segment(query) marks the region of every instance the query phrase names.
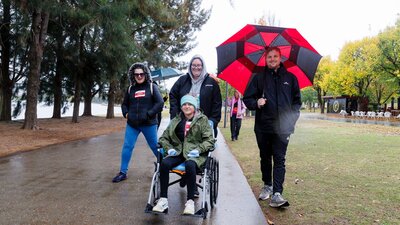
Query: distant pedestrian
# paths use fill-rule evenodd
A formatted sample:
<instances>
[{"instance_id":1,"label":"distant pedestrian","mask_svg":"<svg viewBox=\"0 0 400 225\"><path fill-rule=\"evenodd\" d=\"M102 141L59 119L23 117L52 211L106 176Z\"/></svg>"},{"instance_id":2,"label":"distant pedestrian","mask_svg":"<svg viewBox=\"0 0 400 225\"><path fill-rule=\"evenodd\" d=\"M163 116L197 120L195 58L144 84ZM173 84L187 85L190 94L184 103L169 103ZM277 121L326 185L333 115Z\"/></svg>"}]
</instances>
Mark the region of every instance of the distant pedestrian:
<instances>
[{"instance_id":1,"label":"distant pedestrian","mask_svg":"<svg viewBox=\"0 0 400 225\"><path fill-rule=\"evenodd\" d=\"M157 126L157 130L159 129L162 119L162 111L158 113L157 116L158 123ZM168 93L166 93L163 97L164 105L165 103L168 99Z\"/></svg>"},{"instance_id":2,"label":"distant pedestrian","mask_svg":"<svg viewBox=\"0 0 400 225\"><path fill-rule=\"evenodd\" d=\"M266 50L266 62L267 68L262 72L257 73L247 88L243 100L249 110L256 110L254 131L255 131L258 147L260 151L262 178L264 185L259 196L259 200L266 200L272 195L270 207L280 207L289 206L288 201L284 199L282 195L286 169L285 168L285 158L290 136L294 131L294 127L300 115L301 99L299 85L297 79L292 73L288 72L281 61L281 53L279 48L272 47Z\"/></svg>"},{"instance_id":3,"label":"distant pedestrian","mask_svg":"<svg viewBox=\"0 0 400 225\"><path fill-rule=\"evenodd\" d=\"M246 109L245 105L240 97L241 97L239 90L235 90L234 94L235 95L228 99L227 98L228 102L227 102L230 107L230 120L231 140L233 141L238 140L239 132L240 132L241 124L243 118L245 114Z\"/></svg>"},{"instance_id":4,"label":"distant pedestrian","mask_svg":"<svg viewBox=\"0 0 400 225\"><path fill-rule=\"evenodd\" d=\"M135 144L140 133L143 133L146 140L154 155L157 156L157 114L162 110L164 102L157 86L151 80L150 71L147 66L141 63L134 63L129 69L128 74L131 84L125 94L123 102L121 107L123 116L127 119L124 142L122 149L121 158L120 172L111 180L116 183L127 179L127 173L130 160L134 150Z\"/></svg>"}]
</instances>

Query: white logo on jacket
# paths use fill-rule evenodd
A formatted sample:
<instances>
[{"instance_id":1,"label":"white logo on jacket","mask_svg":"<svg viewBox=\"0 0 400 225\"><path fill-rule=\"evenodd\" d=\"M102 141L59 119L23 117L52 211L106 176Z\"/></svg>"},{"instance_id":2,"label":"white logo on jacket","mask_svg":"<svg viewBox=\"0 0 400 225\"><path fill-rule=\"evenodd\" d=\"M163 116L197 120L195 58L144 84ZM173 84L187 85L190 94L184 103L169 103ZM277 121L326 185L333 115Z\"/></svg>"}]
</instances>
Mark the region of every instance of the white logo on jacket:
<instances>
[{"instance_id":1,"label":"white logo on jacket","mask_svg":"<svg viewBox=\"0 0 400 225\"><path fill-rule=\"evenodd\" d=\"M134 97L136 98L140 98L145 97L145 90L138 90L140 91L136 91Z\"/></svg>"}]
</instances>

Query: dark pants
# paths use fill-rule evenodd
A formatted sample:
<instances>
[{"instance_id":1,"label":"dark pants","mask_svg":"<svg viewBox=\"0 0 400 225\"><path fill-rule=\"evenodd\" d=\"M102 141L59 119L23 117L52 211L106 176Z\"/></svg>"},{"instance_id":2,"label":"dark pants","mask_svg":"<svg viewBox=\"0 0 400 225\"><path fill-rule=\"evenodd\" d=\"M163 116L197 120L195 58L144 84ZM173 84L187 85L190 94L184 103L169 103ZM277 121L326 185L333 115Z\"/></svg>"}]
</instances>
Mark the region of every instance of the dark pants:
<instances>
[{"instance_id":1,"label":"dark pants","mask_svg":"<svg viewBox=\"0 0 400 225\"><path fill-rule=\"evenodd\" d=\"M285 157L289 140L290 134L271 134L267 133L255 132L258 146L260 151L260 160L262 176L262 179L265 185L273 185L273 192L283 193L283 185L285 177Z\"/></svg>"},{"instance_id":2,"label":"dark pants","mask_svg":"<svg viewBox=\"0 0 400 225\"><path fill-rule=\"evenodd\" d=\"M232 115L230 121L231 137L232 139L236 139L237 140L241 126L242 119L238 119L235 114L234 116L233 114L233 117Z\"/></svg>"},{"instance_id":3,"label":"dark pants","mask_svg":"<svg viewBox=\"0 0 400 225\"><path fill-rule=\"evenodd\" d=\"M197 166L195 162L191 160L187 160L181 155L177 156L169 156L162 160L160 167L160 177L161 191L160 196L166 198L168 197L169 177L169 172L173 167L177 166L183 162L185 162L185 169L186 173L182 178L182 179L186 179L187 189L187 200L192 199L193 201L194 197L194 193L196 185L196 172Z\"/></svg>"}]
</instances>

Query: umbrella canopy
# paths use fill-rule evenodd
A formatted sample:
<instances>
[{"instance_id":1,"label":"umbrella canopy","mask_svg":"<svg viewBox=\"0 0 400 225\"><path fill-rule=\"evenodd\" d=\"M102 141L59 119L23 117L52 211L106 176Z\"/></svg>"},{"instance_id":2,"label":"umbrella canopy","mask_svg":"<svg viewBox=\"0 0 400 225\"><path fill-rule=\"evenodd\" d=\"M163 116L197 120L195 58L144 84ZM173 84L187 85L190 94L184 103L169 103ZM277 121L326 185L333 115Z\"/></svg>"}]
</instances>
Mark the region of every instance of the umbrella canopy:
<instances>
[{"instance_id":1,"label":"umbrella canopy","mask_svg":"<svg viewBox=\"0 0 400 225\"><path fill-rule=\"evenodd\" d=\"M254 73L264 71L266 64L265 60L266 56L266 50L270 47L278 47L281 51L281 56L282 62L286 69L297 77L301 89L312 85L315 73L319 62L322 56L306 41L296 29L278 27L254 25L247 25L217 47L218 67L218 77L226 81L243 94L245 91L250 80Z\"/></svg>"},{"instance_id":2,"label":"umbrella canopy","mask_svg":"<svg viewBox=\"0 0 400 225\"><path fill-rule=\"evenodd\" d=\"M164 80L167 79L182 75L184 73L179 70L174 68L169 67L167 68L162 68L152 71L151 72L151 76L154 81Z\"/></svg>"}]
</instances>

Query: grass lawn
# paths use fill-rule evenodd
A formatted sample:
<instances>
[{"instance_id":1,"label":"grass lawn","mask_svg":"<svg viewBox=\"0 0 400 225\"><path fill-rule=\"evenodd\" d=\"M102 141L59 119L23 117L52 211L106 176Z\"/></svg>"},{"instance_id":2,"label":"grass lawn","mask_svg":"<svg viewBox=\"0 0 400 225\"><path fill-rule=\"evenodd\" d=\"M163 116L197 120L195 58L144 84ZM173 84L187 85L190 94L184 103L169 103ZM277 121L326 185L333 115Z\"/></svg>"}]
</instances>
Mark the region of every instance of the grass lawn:
<instances>
[{"instance_id":1,"label":"grass lawn","mask_svg":"<svg viewBox=\"0 0 400 225\"><path fill-rule=\"evenodd\" d=\"M400 127L391 127L379 125L355 124L323 120L301 118L297 123L295 133L291 136L286 159L286 177L284 185L284 195L292 205L284 210L271 209L268 205L269 201L259 202L268 219L273 220L277 224L393 224L400 224ZM254 193L257 198L262 185L258 150L253 130L254 118L248 117L243 120L239 140L234 142L230 140L229 122L226 128L219 127L232 151L242 168Z\"/></svg>"}]
</instances>

